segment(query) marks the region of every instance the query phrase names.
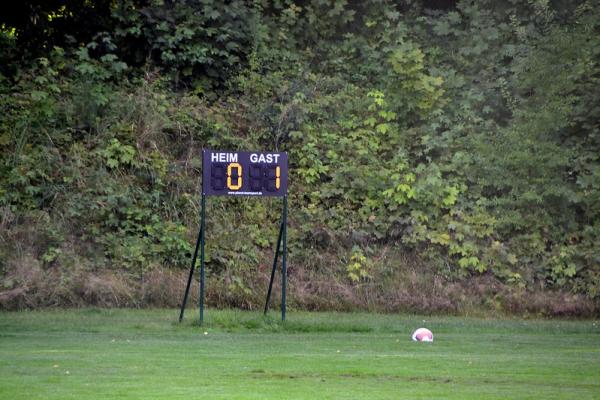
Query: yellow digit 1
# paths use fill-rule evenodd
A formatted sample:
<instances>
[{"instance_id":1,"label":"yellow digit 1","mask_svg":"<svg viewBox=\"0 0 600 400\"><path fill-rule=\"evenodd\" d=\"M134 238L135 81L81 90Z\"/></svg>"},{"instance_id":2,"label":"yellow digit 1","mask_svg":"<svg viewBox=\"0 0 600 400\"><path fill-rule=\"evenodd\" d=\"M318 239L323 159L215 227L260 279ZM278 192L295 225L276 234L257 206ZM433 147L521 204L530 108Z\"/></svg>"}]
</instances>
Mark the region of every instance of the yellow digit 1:
<instances>
[{"instance_id":1,"label":"yellow digit 1","mask_svg":"<svg viewBox=\"0 0 600 400\"><path fill-rule=\"evenodd\" d=\"M276 189L279 189L280 187L280 168L278 165L276 168Z\"/></svg>"},{"instance_id":2,"label":"yellow digit 1","mask_svg":"<svg viewBox=\"0 0 600 400\"><path fill-rule=\"evenodd\" d=\"M228 189L233 190L239 190L242 186L242 168L240 164L236 163L230 163L227 168L227 185ZM237 182L234 186L232 183L232 173L231 173L233 168L236 168L237 172Z\"/></svg>"}]
</instances>

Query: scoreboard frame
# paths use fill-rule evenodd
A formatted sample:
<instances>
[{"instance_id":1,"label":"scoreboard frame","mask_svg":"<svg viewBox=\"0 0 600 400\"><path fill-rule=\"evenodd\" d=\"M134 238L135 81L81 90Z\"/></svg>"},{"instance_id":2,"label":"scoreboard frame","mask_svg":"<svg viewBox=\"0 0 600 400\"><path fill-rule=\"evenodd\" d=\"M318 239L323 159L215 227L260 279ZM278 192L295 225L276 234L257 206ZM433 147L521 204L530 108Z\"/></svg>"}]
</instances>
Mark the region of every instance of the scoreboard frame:
<instances>
[{"instance_id":1,"label":"scoreboard frame","mask_svg":"<svg viewBox=\"0 0 600 400\"><path fill-rule=\"evenodd\" d=\"M233 152L225 151L203 150L202 194L209 196L269 196L282 197L287 195L288 157L287 153L237 151Z\"/></svg>"}]
</instances>

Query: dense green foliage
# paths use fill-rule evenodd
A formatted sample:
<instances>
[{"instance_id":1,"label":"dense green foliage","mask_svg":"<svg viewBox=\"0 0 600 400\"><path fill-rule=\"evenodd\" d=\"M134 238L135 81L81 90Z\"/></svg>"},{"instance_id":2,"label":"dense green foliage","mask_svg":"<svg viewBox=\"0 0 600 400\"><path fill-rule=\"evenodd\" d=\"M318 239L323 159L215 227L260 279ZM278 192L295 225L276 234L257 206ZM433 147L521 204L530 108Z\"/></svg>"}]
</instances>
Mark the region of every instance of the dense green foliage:
<instances>
[{"instance_id":1,"label":"dense green foliage","mask_svg":"<svg viewBox=\"0 0 600 400\"><path fill-rule=\"evenodd\" d=\"M124 269L140 275L155 267L186 267L197 223L200 148L285 150L290 154L291 266L357 286L385 273L378 261L390 246L415 257L423 268L449 279L465 279L472 275L491 274L504 283L530 289L562 288L597 299L600 290L600 13L590 2L550 1L468 2L445 3L443 9L434 2L316 0L230 1L128 1L115 2L28 2L30 7L2 14L0 40L0 236L0 272L7 276L28 256L47 268ZM238 199L211 199L208 230L219 240L208 241L207 265L239 299L247 293L252 269L269 254L276 233L277 203ZM19 287L19 281L7 279L3 289Z\"/></svg>"},{"instance_id":2,"label":"dense green foliage","mask_svg":"<svg viewBox=\"0 0 600 400\"><path fill-rule=\"evenodd\" d=\"M253 313L209 310L207 326L201 328L187 320L178 325L176 310L85 310L0 313L0 397L8 399L96 399L100 393L107 399L165 398L182 399L199 396L217 399L341 399L358 398L381 399L416 398L471 399L596 399L600 390L600 360L598 353L600 325L597 321L522 320L363 314L317 313L293 313L285 323ZM410 340L411 331L424 324L434 332L434 343L415 343Z\"/></svg>"}]
</instances>

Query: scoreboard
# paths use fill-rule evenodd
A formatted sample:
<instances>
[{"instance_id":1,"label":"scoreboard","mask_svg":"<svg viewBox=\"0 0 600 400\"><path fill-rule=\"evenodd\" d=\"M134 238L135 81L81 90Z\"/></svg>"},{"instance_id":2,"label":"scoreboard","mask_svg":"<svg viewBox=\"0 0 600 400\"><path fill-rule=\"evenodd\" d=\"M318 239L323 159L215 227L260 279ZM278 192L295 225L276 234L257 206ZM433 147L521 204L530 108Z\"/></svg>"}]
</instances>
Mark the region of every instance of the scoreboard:
<instances>
[{"instance_id":1,"label":"scoreboard","mask_svg":"<svg viewBox=\"0 0 600 400\"><path fill-rule=\"evenodd\" d=\"M271 275L264 311L265 316L267 314L279 258L281 254L281 304L282 320L285 321L286 309L287 263L287 236L288 190L288 154L284 152L267 152L202 150L202 185L200 230L198 236L180 312L179 321L182 321L190 289L198 255L200 250L199 302L200 314L200 324L203 323L204 309L206 214L206 196L261 196L281 197L283 206L281 219Z\"/></svg>"},{"instance_id":2,"label":"scoreboard","mask_svg":"<svg viewBox=\"0 0 600 400\"><path fill-rule=\"evenodd\" d=\"M203 150L202 193L207 196L273 196L282 197L287 195L288 173L288 158L286 152L279 153L275 152L263 152Z\"/></svg>"}]
</instances>

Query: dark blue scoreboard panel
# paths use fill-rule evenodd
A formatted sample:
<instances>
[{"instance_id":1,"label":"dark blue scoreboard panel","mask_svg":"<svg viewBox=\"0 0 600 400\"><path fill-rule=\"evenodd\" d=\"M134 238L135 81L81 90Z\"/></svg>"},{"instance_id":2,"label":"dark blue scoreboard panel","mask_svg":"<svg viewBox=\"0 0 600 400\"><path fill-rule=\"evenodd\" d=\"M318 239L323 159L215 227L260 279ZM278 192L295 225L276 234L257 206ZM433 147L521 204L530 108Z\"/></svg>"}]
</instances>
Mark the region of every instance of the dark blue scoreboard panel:
<instances>
[{"instance_id":1,"label":"dark blue scoreboard panel","mask_svg":"<svg viewBox=\"0 0 600 400\"><path fill-rule=\"evenodd\" d=\"M287 153L233 151L203 150L203 175L202 190L204 195L211 196L223 195L236 196L286 196L288 180L288 160Z\"/></svg>"}]
</instances>

